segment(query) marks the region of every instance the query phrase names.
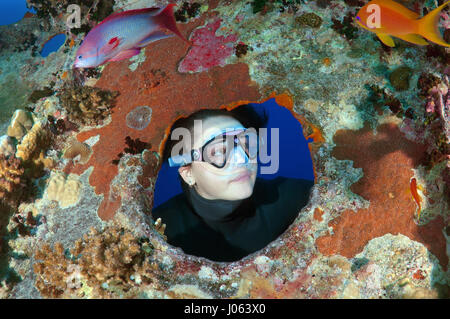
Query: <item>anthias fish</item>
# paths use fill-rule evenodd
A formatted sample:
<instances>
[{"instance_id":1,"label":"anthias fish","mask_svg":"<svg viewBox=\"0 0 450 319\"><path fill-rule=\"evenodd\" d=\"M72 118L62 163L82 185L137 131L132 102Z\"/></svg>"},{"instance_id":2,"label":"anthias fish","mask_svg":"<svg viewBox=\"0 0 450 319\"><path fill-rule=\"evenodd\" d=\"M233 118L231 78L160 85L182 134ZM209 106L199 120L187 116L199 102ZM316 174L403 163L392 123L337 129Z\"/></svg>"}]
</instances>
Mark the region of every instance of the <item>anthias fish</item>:
<instances>
[{"instance_id":1,"label":"anthias fish","mask_svg":"<svg viewBox=\"0 0 450 319\"><path fill-rule=\"evenodd\" d=\"M430 12L425 16L419 19L419 14L406 8L399 3L389 0L373 0L361 8L356 17L356 23L365 29L375 33L384 44L391 47L395 46L392 36L396 37L409 42L420 45L425 45L429 44L425 39L443 46L450 47L450 45L444 41L440 33L438 26L441 10L450 3L450 1L446 2Z\"/></svg>"},{"instance_id":2,"label":"anthias fish","mask_svg":"<svg viewBox=\"0 0 450 319\"><path fill-rule=\"evenodd\" d=\"M420 220L421 206L421 200L422 200L417 190L420 187L418 187L416 178L412 178L411 182L410 183L410 190L412 195L418 206L418 220Z\"/></svg>"},{"instance_id":3,"label":"anthias fish","mask_svg":"<svg viewBox=\"0 0 450 319\"><path fill-rule=\"evenodd\" d=\"M168 30L177 35L185 41L189 43L181 34L177 28L173 12L173 7L176 4L170 4L163 8L149 8L126 11L114 14L108 17L91 30L84 39L76 54L76 58L73 67L76 68L85 68L96 67L110 61L118 61L129 58L140 53L141 49L150 43L160 39L174 36L163 31Z\"/></svg>"}]
</instances>

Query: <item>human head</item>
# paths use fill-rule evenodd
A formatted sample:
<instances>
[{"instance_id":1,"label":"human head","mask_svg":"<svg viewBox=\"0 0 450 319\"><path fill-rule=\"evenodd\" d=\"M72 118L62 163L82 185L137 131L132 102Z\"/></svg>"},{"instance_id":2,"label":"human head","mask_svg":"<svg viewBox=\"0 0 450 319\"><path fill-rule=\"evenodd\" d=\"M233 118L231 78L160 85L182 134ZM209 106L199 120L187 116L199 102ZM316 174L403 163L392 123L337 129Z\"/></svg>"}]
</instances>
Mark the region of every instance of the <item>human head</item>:
<instances>
[{"instance_id":1,"label":"human head","mask_svg":"<svg viewBox=\"0 0 450 319\"><path fill-rule=\"evenodd\" d=\"M183 166L178 169L180 181L185 186L189 185L195 189L199 195L207 199L239 200L251 196L256 177L257 169L257 162L253 161L245 163L245 155L242 151L241 147L237 146L232 152L230 159L234 159L237 164L229 163L222 169L216 167L206 162L201 162L195 161L189 164ZM192 114L188 117L179 119L172 125L170 134L167 140L164 151L163 158L165 163L172 154L172 150L176 144L181 141L171 139L172 132L178 128L185 128L190 132L191 140L190 145L186 145L188 141L184 144L184 151L198 148L202 146L209 140L211 135L221 130L236 127L254 128L257 133L259 128L264 126L266 122L265 114L260 116L250 105L244 105L229 111L222 109L203 109ZM195 135L194 128L194 121L201 121L201 134ZM234 181L235 178L244 173L248 173L249 177L239 181Z\"/></svg>"}]
</instances>

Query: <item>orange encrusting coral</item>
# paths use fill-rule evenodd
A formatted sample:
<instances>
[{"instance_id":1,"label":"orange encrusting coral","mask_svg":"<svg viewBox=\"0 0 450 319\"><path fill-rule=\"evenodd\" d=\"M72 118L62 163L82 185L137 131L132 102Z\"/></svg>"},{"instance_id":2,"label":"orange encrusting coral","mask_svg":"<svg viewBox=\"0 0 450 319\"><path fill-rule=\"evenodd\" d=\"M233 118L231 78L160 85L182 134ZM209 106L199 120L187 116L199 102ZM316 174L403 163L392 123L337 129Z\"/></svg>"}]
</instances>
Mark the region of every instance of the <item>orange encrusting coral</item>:
<instances>
[{"instance_id":1,"label":"orange encrusting coral","mask_svg":"<svg viewBox=\"0 0 450 319\"><path fill-rule=\"evenodd\" d=\"M426 146L408 140L395 124L383 124L377 127L378 132L375 136L368 124L363 128L357 131L349 130L338 130L334 137L335 146L332 155L338 159L343 159L353 160L355 168L362 168L364 176L350 187L352 191L370 202L370 206L365 209L359 209L356 213L349 209L341 212L340 216L332 220L328 225L333 228L333 233L318 238L315 243L321 253L327 255L339 254L348 258L353 258L356 254L360 253L371 239L390 233L395 235L402 234L413 240L421 243L437 258L445 270L447 266L446 243L442 231L445 225L442 216L438 216L425 225L419 226L414 221L415 207L408 192L403 191L409 187L412 170L420 164L426 151Z\"/></svg>"},{"instance_id":2,"label":"orange encrusting coral","mask_svg":"<svg viewBox=\"0 0 450 319\"><path fill-rule=\"evenodd\" d=\"M421 198L417 191L418 187L417 186L417 182L415 178L412 178L410 183L410 187L411 193L418 206L418 220L420 220L421 206Z\"/></svg>"},{"instance_id":3,"label":"orange encrusting coral","mask_svg":"<svg viewBox=\"0 0 450 319\"><path fill-rule=\"evenodd\" d=\"M314 216L314 219L320 222L324 219L322 217L324 213L324 211L323 210L317 207L314 211L313 218Z\"/></svg>"}]
</instances>

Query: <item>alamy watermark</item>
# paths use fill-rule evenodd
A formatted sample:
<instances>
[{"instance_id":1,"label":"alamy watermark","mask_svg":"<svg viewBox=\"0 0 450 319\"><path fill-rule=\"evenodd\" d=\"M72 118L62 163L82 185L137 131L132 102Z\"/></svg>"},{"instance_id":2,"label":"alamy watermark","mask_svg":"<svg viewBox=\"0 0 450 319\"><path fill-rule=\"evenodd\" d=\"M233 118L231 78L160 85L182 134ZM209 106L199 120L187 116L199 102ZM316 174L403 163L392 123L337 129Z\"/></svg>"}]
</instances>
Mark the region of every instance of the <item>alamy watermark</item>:
<instances>
[{"instance_id":1,"label":"alamy watermark","mask_svg":"<svg viewBox=\"0 0 450 319\"><path fill-rule=\"evenodd\" d=\"M373 28L380 28L381 26L381 13L379 5L375 4L369 4L366 10L367 13L371 13L368 17L366 23L367 21L367 26L372 29Z\"/></svg>"},{"instance_id":2,"label":"alamy watermark","mask_svg":"<svg viewBox=\"0 0 450 319\"><path fill-rule=\"evenodd\" d=\"M69 15L66 20L66 25L68 29L76 28L80 28L81 26L81 9L79 5L74 4L70 4L67 8L67 13L69 13Z\"/></svg>"},{"instance_id":3,"label":"alamy watermark","mask_svg":"<svg viewBox=\"0 0 450 319\"><path fill-rule=\"evenodd\" d=\"M267 135L268 137L268 128L260 128L258 132L252 128L248 129L249 133L244 132L244 136L246 133L251 139L256 137L259 141L248 141L252 145L258 145L259 162L264 165L260 165L260 174L275 174L279 168L279 128L270 128L270 153L268 147L269 145ZM171 157L179 156L181 154L190 154L191 151L192 141L201 139L202 135L202 120L194 120L193 138L191 132L191 131L186 128L180 127L173 130L170 137L171 139L180 141L174 145L171 150ZM257 155L253 158L249 158L239 157L235 158L234 165L248 165L248 163L257 163ZM229 132L234 130L234 128L228 128L224 131ZM225 137L228 138L234 138L233 134ZM250 134L250 132L258 133L256 134Z\"/></svg>"}]
</instances>

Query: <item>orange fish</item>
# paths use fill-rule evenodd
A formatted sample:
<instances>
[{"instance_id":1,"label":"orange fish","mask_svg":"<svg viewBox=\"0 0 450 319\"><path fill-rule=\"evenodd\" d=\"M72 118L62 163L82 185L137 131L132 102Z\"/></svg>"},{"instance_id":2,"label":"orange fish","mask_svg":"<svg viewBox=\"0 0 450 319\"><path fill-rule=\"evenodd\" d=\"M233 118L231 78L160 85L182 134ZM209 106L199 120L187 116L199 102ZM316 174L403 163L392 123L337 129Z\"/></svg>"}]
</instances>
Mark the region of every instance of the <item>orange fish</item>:
<instances>
[{"instance_id":1,"label":"orange fish","mask_svg":"<svg viewBox=\"0 0 450 319\"><path fill-rule=\"evenodd\" d=\"M73 37L70 42L69 47L72 48L73 47L75 43Z\"/></svg>"},{"instance_id":2,"label":"orange fish","mask_svg":"<svg viewBox=\"0 0 450 319\"><path fill-rule=\"evenodd\" d=\"M416 179L414 178L413 177L410 183L410 189L413 197L417 204L419 209L418 214L418 220L420 220L421 206L421 198L417 191L418 188Z\"/></svg>"},{"instance_id":3,"label":"orange fish","mask_svg":"<svg viewBox=\"0 0 450 319\"><path fill-rule=\"evenodd\" d=\"M446 2L430 12L425 16L419 19L419 14L410 10L398 3L390 0L373 0L362 7L356 16L356 23L363 28L375 33L384 44L391 47L395 46L394 42L391 36L419 45L427 45L429 44L425 39L443 46L450 47L450 45L444 41L440 33L438 26L441 10L450 3L450 0Z\"/></svg>"},{"instance_id":4,"label":"orange fish","mask_svg":"<svg viewBox=\"0 0 450 319\"><path fill-rule=\"evenodd\" d=\"M65 79L67 76L68 72L66 71L62 74L61 79Z\"/></svg>"}]
</instances>

